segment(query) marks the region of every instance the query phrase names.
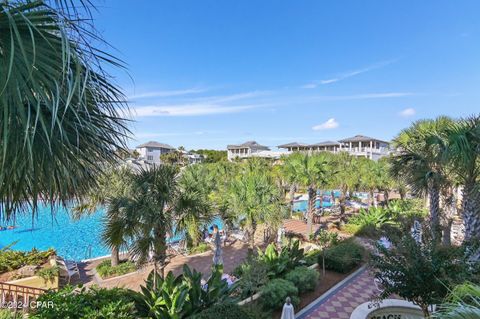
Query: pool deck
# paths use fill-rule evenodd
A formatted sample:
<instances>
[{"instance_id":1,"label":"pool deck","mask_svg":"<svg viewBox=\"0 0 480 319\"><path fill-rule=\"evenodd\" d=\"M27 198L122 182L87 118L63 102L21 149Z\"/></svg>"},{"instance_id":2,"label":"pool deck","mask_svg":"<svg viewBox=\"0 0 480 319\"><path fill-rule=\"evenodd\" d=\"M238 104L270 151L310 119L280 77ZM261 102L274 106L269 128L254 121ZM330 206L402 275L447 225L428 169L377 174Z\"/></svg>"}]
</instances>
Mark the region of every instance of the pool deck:
<instances>
[{"instance_id":1,"label":"pool deck","mask_svg":"<svg viewBox=\"0 0 480 319\"><path fill-rule=\"evenodd\" d=\"M351 314L355 308L364 303L372 300L377 291L373 282L373 278L365 266L353 273L348 277L328 291L297 314L297 319L349 319Z\"/></svg>"}]
</instances>

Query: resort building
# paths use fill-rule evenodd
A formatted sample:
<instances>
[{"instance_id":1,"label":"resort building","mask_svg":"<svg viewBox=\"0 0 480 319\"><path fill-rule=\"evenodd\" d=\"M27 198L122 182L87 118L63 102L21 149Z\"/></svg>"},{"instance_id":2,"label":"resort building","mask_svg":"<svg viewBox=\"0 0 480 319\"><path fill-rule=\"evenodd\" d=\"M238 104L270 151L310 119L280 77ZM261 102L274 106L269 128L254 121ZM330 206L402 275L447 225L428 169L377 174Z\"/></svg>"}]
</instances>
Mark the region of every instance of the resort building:
<instances>
[{"instance_id":1,"label":"resort building","mask_svg":"<svg viewBox=\"0 0 480 319\"><path fill-rule=\"evenodd\" d=\"M287 152L271 151L269 147L258 144L256 141L248 141L244 143L237 145L227 145L227 157L229 161L231 161L236 158L243 159L253 157L270 158L275 159L279 159L282 155L287 154Z\"/></svg>"},{"instance_id":2,"label":"resort building","mask_svg":"<svg viewBox=\"0 0 480 319\"><path fill-rule=\"evenodd\" d=\"M296 152L294 151L306 152L327 151L335 153L342 151L350 153L352 155L366 157L373 160L377 160L382 157L389 155L391 151L388 142L373 138L361 135L356 135L356 136L336 141L327 141L314 144L309 144L294 142L276 146L281 149L285 149L289 152Z\"/></svg>"},{"instance_id":3,"label":"resort building","mask_svg":"<svg viewBox=\"0 0 480 319\"><path fill-rule=\"evenodd\" d=\"M390 148L388 142L373 138L361 135L357 135L353 137L340 140L339 142L342 143L342 149L347 151L351 154L357 156L363 156L373 160L377 160L381 158L390 154Z\"/></svg>"},{"instance_id":4,"label":"resort building","mask_svg":"<svg viewBox=\"0 0 480 319\"><path fill-rule=\"evenodd\" d=\"M139 154L139 159L145 160L147 162L151 164L161 164L160 156L177 150L175 148L167 144L161 143L154 141L149 141L149 142L136 146L136 150Z\"/></svg>"}]
</instances>

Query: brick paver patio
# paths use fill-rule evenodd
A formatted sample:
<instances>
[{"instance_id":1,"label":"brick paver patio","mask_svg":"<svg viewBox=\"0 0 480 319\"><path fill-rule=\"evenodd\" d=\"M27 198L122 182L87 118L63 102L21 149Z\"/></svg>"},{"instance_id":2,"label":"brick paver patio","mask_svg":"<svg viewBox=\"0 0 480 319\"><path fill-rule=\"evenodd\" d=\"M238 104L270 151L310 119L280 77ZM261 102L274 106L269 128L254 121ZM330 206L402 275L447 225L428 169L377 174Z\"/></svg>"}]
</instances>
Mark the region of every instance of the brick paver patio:
<instances>
[{"instance_id":1,"label":"brick paver patio","mask_svg":"<svg viewBox=\"0 0 480 319\"><path fill-rule=\"evenodd\" d=\"M344 283L328 292L323 296L315 301L304 311L296 319L349 319L351 314L356 307L366 302L370 301L376 292L375 286L373 282L373 278L365 267L353 276L347 279Z\"/></svg>"}]
</instances>

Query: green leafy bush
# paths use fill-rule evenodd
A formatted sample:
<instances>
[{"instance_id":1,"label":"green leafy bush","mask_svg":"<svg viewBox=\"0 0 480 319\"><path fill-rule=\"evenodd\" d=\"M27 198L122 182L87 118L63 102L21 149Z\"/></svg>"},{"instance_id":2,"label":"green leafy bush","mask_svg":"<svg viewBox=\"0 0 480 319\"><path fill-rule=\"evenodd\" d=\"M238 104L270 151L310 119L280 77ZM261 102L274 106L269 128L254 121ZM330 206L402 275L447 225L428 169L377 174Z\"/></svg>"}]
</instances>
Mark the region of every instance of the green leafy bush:
<instances>
[{"instance_id":1,"label":"green leafy bush","mask_svg":"<svg viewBox=\"0 0 480 319\"><path fill-rule=\"evenodd\" d=\"M28 252L19 251L15 251L10 248L12 246L8 246L0 249L0 273L9 272L20 268L27 265L33 265L38 266L43 264L47 262L50 256L55 255L55 250L51 249L44 251L40 251L33 249Z\"/></svg>"},{"instance_id":2,"label":"green leafy bush","mask_svg":"<svg viewBox=\"0 0 480 319\"><path fill-rule=\"evenodd\" d=\"M266 285L265 285L261 291L260 303L265 310L275 310L281 308L284 303L286 298L289 297L291 298L292 302L295 306L299 304L298 290L293 283L287 280L283 279L273 279Z\"/></svg>"},{"instance_id":3,"label":"green leafy bush","mask_svg":"<svg viewBox=\"0 0 480 319\"><path fill-rule=\"evenodd\" d=\"M146 285L141 287L141 292L135 295L137 310L141 318L186 318L199 313L209 308L218 303L227 303L231 301L230 295L235 288L235 284L229 288L227 282L221 279L222 273L219 268L213 269L212 274L204 286L201 283L203 274L191 269L186 265L183 266L183 275L175 276L170 271L163 279L159 275L151 272L146 281Z\"/></svg>"},{"instance_id":4,"label":"green leafy bush","mask_svg":"<svg viewBox=\"0 0 480 319\"><path fill-rule=\"evenodd\" d=\"M51 291L39 297L37 301L47 304L51 304L53 307L42 307L36 308L30 318L37 319L71 318L86 319L132 319L137 318L134 307L134 301L132 293L125 289L118 288L108 289L93 287L89 289L83 288L76 292L73 287L69 286L57 292Z\"/></svg>"},{"instance_id":5,"label":"green leafy bush","mask_svg":"<svg viewBox=\"0 0 480 319\"><path fill-rule=\"evenodd\" d=\"M305 262L305 265L308 266L312 265L318 262L318 256L322 254L321 250L317 249L318 250L312 250L306 253L305 254L304 258Z\"/></svg>"},{"instance_id":6,"label":"green leafy bush","mask_svg":"<svg viewBox=\"0 0 480 319\"><path fill-rule=\"evenodd\" d=\"M393 219L389 210L380 207L376 208L371 206L368 210L361 209L359 214L355 215L349 219L348 223L345 225L344 230L355 235L365 236L367 237L376 238L380 236L380 231L383 226L387 225L391 225L395 223Z\"/></svg>"},{"instance_id":7,"label":"green leafy bush","mask_svg":"<svg viewBox=\"0 0 480 319\"><path fill-rule=\"evenodd\" d=\"M325 255L325 268L331 270L336 271L342 273L346 273L352 270L357 266L360 265L363 259L365 250L362 246L356 243L352 240L346 240L326 250ZM319 259L319 263L322 262L320 254Z\"/></svg>"},{"instance_id":8,"label":"green leafy bush","mask_svg":"<svg viewBox=\"0 0 480 319\"><path fill-rule=\"evenodd\" d=\"M296 268L285 275L285 279L293 283L298 289L299 293L302 293L308 291L313 291L315 288L319 278L319 274L316 270L303 266Z\"/></svg>"},{"instance_id":9,"label":"green leafy bush","mask_svg":"<svg viewBox=\"0 0 480 319\"><path fill-rule=\"evenodd\" d=\"M137 267L136 266L133 262L129 261L125 261L121 262L118 266L111 266L111 260L108 259L103 261L96 267L97 272L100 276L103 279L112 277L119 276L136 271Z\"/></svg>"},{"instance_id":10,"label":"green leafy bush","mask_svg":"<svg viewBox=\"0 0 480 319\"><path fill-rule=\"evenodd\" d=\"M265 251L266 252L258 251L258 259L266 264L268 268L268 274L270 278L275 278L283 275L290 270L296 267L305 263L304 256L304 250L299 248L299 241L294 241L291 245L285 246L279 251L274 244L268 245Z\"/></svg>"},{"instance_id":11,"label":"green leafy bush","mask_svg":"<svg viewBox=\"0 0 480 319\"><path fill-rule=\"evenodd\" d=\"M206 252L211 250L210 246L206 243L200 243L199 245L195 247L189 248L189 254L197 254Z\"/></svg>"},{"instance_id":12,"label":"green leafy bush","mask_svg":"<svg viewBox=\"0 0 480 319\"><path fill-rule=\"evenodd\" d=\"M227 303L225 304L218 304L198 314L189 318L194 319L251 319L258 319L255 317L247 310L236 304L232 303Z\"/></svg>"},{"instance_id":13,"label":"green leafy bush","mask_svg":"<svg viewBox=\"0 0 480 319\"><path fill-rule=\"evenodd\" d=\"M53 282L54 278L59 275L59 268L58 266L54 266L52 267L47 267L43 268L38 271L37 271L36 275L40 277L46 282Z\"/></svg>"}]
</instances>

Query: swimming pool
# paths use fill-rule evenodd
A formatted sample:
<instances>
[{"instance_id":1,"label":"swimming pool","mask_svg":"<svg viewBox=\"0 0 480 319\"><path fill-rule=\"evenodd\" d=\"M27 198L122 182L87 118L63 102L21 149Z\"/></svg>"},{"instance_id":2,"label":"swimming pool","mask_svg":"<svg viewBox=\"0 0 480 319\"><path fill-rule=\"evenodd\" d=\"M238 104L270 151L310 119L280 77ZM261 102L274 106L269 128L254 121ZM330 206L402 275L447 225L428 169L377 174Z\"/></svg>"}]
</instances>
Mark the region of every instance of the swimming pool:
<instances>
[{"instance_id":1,"label":"swimming pool","mask_svg":"<svg viewBox=\"0 0 480 319\"><path fill-rule=\"evenodd\" d=\"M11 248L15 250L27 251L33 248L40 250L45 250L50 248L54 248L60 256L70 259L80 261L80 260L105 256L110 254L109 248L102 244L101 235L103 228L102 220L106 212L102 209L98 209L94 214L82 217L79 221L72 220L67 209L63 208L55 209L53 216L50 206L46 205L39 208L38 213L32 222L31 214L17 214L15 222L16 229L0 231L0 248L16 242ZM213 223L218 225L221 230L223 225L220 219L215 219ZM182 235L176 235L172 240L182 238ZM4 224L0 226L8 226Z\"/></svg>"},{"instance_id":2,"label":"swimming pool","mask_svg":"<svg viewBox=\"0 0 480 319\"><path fill-rule=\"evenodd\" d=\"M301 212L307 211L308 204L308 200L298 200L300 201L295 201L293 204L293 211L303 211ZM332 207L332 203L329 198L328 201L325 197L322 204L323 209L324 208L327 208ZM315 208L320 208L320 200L316 200L315 206L317 207Z\"/></svg>"}]
</instances>

